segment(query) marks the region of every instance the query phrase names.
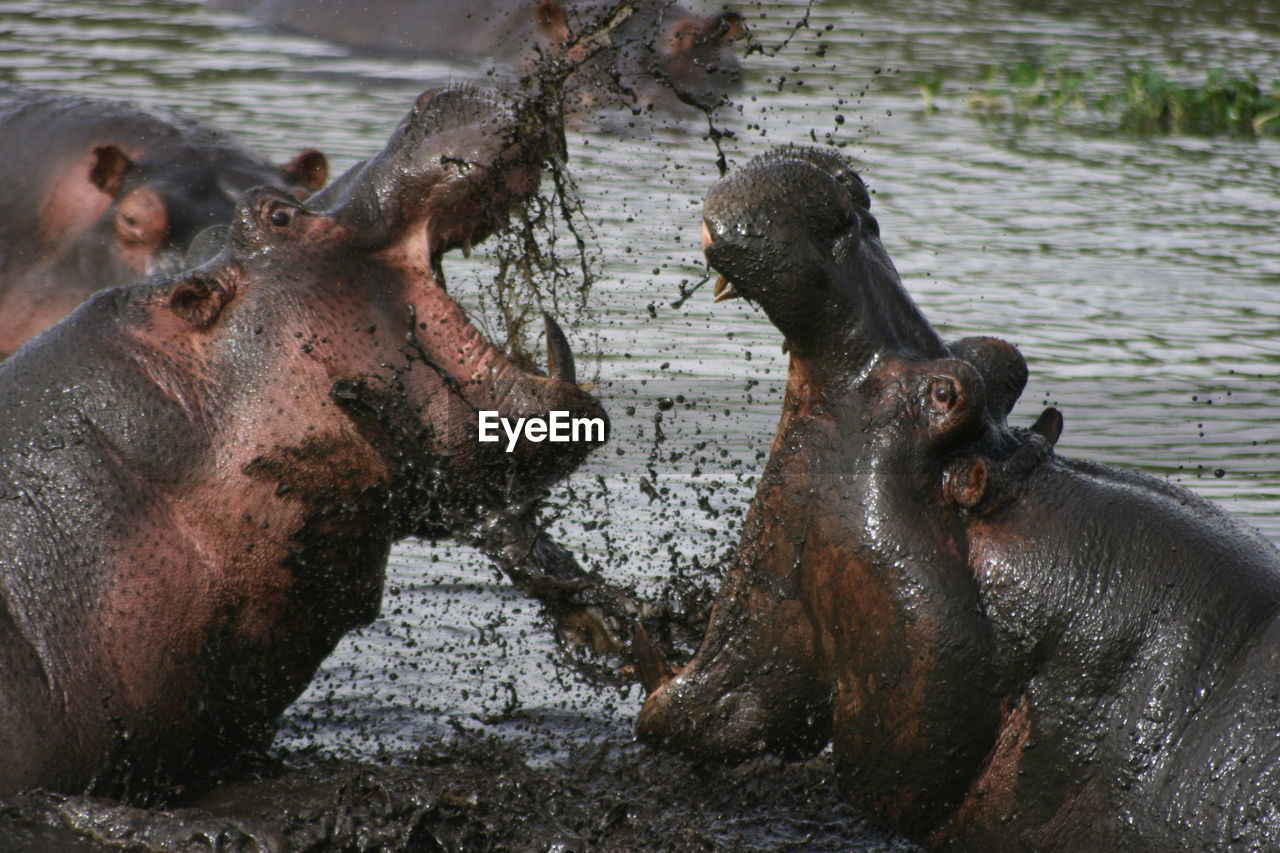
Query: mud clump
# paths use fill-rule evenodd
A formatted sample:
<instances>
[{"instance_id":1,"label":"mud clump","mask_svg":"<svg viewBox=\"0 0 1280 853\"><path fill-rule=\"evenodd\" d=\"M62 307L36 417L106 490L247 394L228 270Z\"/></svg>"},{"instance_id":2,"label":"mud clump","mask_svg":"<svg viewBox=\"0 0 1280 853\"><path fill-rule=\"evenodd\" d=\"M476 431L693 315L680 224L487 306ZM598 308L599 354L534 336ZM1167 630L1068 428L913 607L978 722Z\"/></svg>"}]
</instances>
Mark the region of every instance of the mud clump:
<instances>
[{"instance_id":1,"label":"mud clump","mask_svg":"<svg viewBox=\"0 0 1280 853\"><path fill-rule=\"evenodd\" d=\"M533 767L517 749L490 738L463 738L449 744L425 748L410 761L390 767L336 761L305 769L263 768L252 778L215 789L186 809L140 810L101 799L36 793L23 795L0 807L0 849L14 853L125 851L129 853L331 853L471 851L614 851L827 850L914 851L914 846L882 836L839 799L828 756L788 766L766 758L734 768L698 764L633 745L581 747L559 762Z\"/></svg>"}]
</instances>

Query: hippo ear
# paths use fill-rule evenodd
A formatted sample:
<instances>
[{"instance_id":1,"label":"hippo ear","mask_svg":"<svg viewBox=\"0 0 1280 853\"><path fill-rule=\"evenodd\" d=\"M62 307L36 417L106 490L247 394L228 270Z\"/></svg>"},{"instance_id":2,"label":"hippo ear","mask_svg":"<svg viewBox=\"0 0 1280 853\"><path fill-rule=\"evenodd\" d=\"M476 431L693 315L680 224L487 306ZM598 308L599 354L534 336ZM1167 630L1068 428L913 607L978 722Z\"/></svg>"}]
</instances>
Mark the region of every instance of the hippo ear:
<instances>
[{"instance_id":1,"label":"hippo ear","mask_svg":"<svg viewBox=\"0 0 1280 853\"><path fill-rule=\"evenodd\" d=\"M710 30L712 36L723 42L734 41L748 35L748 29L742 16L736 12L724 12L713 19L713 25Z\"/></svg>"},{"instance_id":2,"label":"hippo ear","mask_svg":"<svg viewBox=\"0 0 1280 853\"><path fill-rule=\"evenodd\" d=\"M564 8L558 0L539 0L533 6L533 15L535 26L544 39L551 45L556 48L554 52L558 53L560 46L569 41L571 34Z\"/></svg>"},{"instance_id":3,"label":"hippo ear","mask_svg":"<svg viewBox=\"0 0 1280 853\"><path fill-rule=\"evenodd\" d=\"M965 509L971 510L978 506L987 493L989 481L988 464L984 457L979 456L970 460L961 460L949 466L944 474L943 485L944 496L948 501Z\"/></svg>"},{"instance_id":4,"label":"hippo ear","mask_svg":"<svg viewBox=\"0 0 1280 853\"><path fill-rule=\"evenodd\" d=\"M1060 411L1053 407L1047 407L1032 426L1031 430L1047 439L1050 445L1055 445L1063 432L1064 421Z\"/></svg>"},{"instance_id":5,"label":"hippo ear","mask_svg":"<svg viewBox=\"0 0 1280 853\"><path fill-rule=\"evenodd\" d=\"M169 309L177 316L199 328L206 328L212 325L219 317L223 309L236 296L236 289L229 279L222 280L203 276L189 276L174 284L168 295L167 302Z\"/></svg>"},{"instance_id":6,"label":"hippo ear","mask_svg":"<svg viewBox=\"0 0 1280 853\"><path fill-rule=\"evenodd\" d=\"M92 183L106 194L115 197L119 192L126 176L134 167L132 160L117 145L111 144L96 147L93 152L94 161L90 169L89 178Z\"/></svg>"},{"instance_id":7,"label":"hippo ear","mask_svg":"<svg viewBox=\"0 0 1280 853\"><path fill-rule=\"evenodd\" d=\"M288 182L297 185L313 192L322 188L327 181L328 173L328 164L326 155L318 149L305 149L297 154L290 162L281 167L282 172Z\"/></svg>"}]
</instances>

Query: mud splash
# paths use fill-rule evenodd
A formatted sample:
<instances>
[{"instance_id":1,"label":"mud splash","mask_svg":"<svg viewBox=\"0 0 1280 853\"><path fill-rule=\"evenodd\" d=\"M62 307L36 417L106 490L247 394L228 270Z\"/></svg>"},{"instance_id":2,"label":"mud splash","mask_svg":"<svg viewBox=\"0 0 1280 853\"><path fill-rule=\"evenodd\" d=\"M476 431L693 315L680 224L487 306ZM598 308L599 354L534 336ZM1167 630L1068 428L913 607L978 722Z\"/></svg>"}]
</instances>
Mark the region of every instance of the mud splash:
<instances>
[{"instance_id":1,"label":"mud splash","mask_svg":"<svg viewBox=\"0 0 1280 853\"><path fill-rule=\"evenodd\" d=\"M595 745L574 749L563 762L532 767L514 747L491 739L465 738L445 746L425 748L405 764L378 767L356 763L330 763L298 771L262 767L249 779L216 789L189 807L166 811L134 809L94 798L30 794L0 810L0 848L9 851L169 853L270 853L293 851L346 853L515 850L596 851L674 851L850 849L906 853L919 849L905 842L888 842L838 796L829 757L822 756L794 766L763 759L733 769L697 764L632 746Z\"/></svg>"}]
</instances>

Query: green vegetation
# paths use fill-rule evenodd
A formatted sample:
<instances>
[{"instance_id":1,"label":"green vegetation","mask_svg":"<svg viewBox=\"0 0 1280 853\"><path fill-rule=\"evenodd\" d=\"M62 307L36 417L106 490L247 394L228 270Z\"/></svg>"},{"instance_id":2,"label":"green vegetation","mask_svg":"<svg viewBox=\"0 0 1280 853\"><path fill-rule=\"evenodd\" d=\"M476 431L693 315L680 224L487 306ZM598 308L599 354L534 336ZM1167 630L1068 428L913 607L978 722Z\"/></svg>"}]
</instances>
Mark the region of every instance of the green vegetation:
<instances>
[{"instance_id":1,"label":"green vegetation","mask_svg":"<svg viewBox=\"0 0 1280 853\"><path fill-rule=\"evenodd\" d=\"M1265 89L1252 72L1236 78L1221 70L1210 71L1200 85L1184 84L1145 61L1104 83L1095 72L1071 68L1063 50L1049 51L1042 60L1020 61L1004 69L988 69L982 88L969 94L967 105L982 116L1007 116L1026 121L1047 114L1060 121L1073 117L1111 123L1125 131L1142 134L1163 133L1211 135L1280 136L1280 80ZM917 80L926 113L936 111L944 82L937 75Z\"/></svg>"},{"instance_id":2,"label":"green vegetation","mask_svg":"<svg viewBox=\"0 0 1280 853\"><path fill-rule=\"evenodd\" d=\"M1280 86L1274 82L1269 91L1260 88L1256 75L1250 72L1244 78L1231 78L1222 70L1211 71L1201 86L1185 86L1169 79L1145 61L1136 71L1125 70L1125 90L1118 95L1103 97L1100 105L1103 110L1117 113L1121 128L1140 133L1164 132L1169 133L1259 135L1280 135Z\"/></svg>"}]
</instances>

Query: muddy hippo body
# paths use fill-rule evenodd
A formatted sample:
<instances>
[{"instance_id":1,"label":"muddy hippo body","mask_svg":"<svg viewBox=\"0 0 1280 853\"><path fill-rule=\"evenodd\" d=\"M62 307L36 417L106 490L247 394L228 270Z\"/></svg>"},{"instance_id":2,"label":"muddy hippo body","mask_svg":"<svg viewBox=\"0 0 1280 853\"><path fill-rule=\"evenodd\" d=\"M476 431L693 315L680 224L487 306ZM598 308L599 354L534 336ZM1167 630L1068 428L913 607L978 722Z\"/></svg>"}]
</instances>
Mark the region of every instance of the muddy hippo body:
<instances>
[{"instance_id":1,"label":"muddy hippo body","mask_svg":"<svg viewBox=\"0 0 1280 853\"><path fill-rule=\"evenodd\" d=\"M461 3L450 0L378 0L368 3L357 0L211 0L215 7L240 11L276 27L341 43L359 50L413 56L427 56L465 64L531 64L538 56L558 54L593 25L604 23L619 3L590 0L562 3L557 0L492 0L482 3ZM570 85L572 111L590 110L614 100L608 93L619 88L633 92L637 106L679 109L681 101L709 109L724 101L740 84L741 66L728 44L746 33L741 16L729 11L703 16L680 7L670 0L632 0L625 18L611 36L611 47L588 60Z\"/></svg>"},{"instance_id":2,"label":"muddy hippo body","mask_svg":"<svg viewBox=\"0 0 1280 853\"><path fill-rule=\"evenodd\" d=\"M1026 381L1026 363L1013 347L990 337L943 343L911 302L881 245L864 186L847 165L833 156L800 148L760 158L718 184L707 199L707 258L727 277L716 289L754 299L784 334L792 354L782 420L733 565L719 596L707 637L687 669L652 691L638 722L642 738L730 759L764 750L804 755L831 741L842 785L859 804L889 825L935 848L975 850L1254 849L1280 836L1279 752L1280 556L1260 535L1178 485L1054 454L1062 416L1048 409L1031 429L1010 428L1005 421Z\"/></svg>"},{"instance_id":3,"label":"muddy hippo body","mask_svg":"<svg viewBox=\"0 0 1280 853\"><path fill-rule=\"evenodd\" d=\"M302 197L323 185L328 170L323 153L306 149L286 166L275 166L232 140L226 132L181 113L124 102L8 86L0 87L0 358L66 314L96 290L135 282L151 272L175 270L193 237L208 225L229 222L240 193L257 185L292 186Z\"/></svg>"},{"instance_id":4,"label":"muddy hippo body","mask_svg":"<svg viewBox=\"0 0 1280 853\"><path fill-rule=\"evenodd\" d=\"M525 128L517 145L512 116L476 94L462 90L425 94L382 151L304 205L284 190L254 189L240 202L223 250L197 269L104 291L0 366L0 618L0 796L31 786L144 799L202 785L239 753L269 743L278 714L298 695L342 634L376 616L389 547L404 535L441 536L464 530L489 510L532 499L579 462L593 443L518 445L513 452L477 441L476 411L489 408L512 418L558 411L603 418L599 405L570 381L523 373L483 339L431 273L445 249L482 239L535 184L554 143Z\"/></svg>"}]
</instances>

